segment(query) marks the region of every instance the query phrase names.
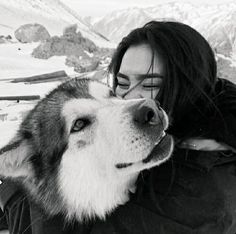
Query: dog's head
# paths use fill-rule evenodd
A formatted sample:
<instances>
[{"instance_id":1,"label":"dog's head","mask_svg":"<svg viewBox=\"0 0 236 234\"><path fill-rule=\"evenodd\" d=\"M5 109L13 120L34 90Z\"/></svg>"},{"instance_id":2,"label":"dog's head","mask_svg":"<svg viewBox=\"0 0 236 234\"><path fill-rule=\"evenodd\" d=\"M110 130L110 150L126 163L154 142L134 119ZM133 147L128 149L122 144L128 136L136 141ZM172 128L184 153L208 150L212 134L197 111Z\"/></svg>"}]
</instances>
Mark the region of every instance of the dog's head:
<instances>
[{"instance_id":1,"label":"dog's head","mask_svg":"<svg viewBox=\"0 0 236 234\"><path fill-rule=\"evenodd\" d=\"M102 218L120 204L124 204L128 199L129 192L132 188L139 172L158 165L169 158L173 147L173 139L164 132L168 126L168 119L165 113L153 100L139 99L126 101L115 97L107 86L101 83L86 79L73 79L59 86L38 103L34 109L27 115L14 139L6 146L0 150L0 175L17 179L21 181L34 199L41 204L52 214L63 213L69 218L75 217L79 220L96 216Z\"/></svg>"}]
</instances>

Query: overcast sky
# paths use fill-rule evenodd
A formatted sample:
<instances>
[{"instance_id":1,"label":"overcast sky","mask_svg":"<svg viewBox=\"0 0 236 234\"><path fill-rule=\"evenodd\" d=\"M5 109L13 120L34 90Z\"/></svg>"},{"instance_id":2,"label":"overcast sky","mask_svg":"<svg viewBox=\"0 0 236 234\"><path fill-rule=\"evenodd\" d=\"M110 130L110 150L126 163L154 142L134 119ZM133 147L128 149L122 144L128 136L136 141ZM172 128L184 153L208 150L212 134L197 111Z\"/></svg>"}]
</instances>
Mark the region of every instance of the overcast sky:
<instances>
[{"instance_id":1,"label":"overcast sky","mask_svg":"<svg viewBox=\"0 0 236 234\"><path fill-rule=\"evenodd\" d=\"M115 10L122 9L135 6L140 7L146 7L156 5L162 3L173 2L173 0L61 0L62 2L67 4L81 16L83 17L86 16L103 16L103 15ZM185 2L189 2L196 5L203 4L207 2L207 4L214 4L225 3L235 1L233 0L185 0ZM177 0L177 2L184 2L184 0Z\"/></svg>"}]
</instances>

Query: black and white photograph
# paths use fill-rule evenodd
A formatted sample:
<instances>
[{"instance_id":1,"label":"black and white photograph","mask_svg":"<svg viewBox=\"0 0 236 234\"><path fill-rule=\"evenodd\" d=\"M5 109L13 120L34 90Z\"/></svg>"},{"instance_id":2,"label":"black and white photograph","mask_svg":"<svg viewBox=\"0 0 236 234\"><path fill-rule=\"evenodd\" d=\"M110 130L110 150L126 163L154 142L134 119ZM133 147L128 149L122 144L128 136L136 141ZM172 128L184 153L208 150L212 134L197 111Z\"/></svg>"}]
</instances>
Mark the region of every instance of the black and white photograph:
<instances>
[{"instance_id":1,"label":"black and white photograph","mask_svg":"<svg viewBox=\"0 0 236 234\"><path fill-rule=\"evenodd\" d=\"M236 2L232 0L44 0L0 0L0 234L236 234Z\"/></svg>"}]
</instances>

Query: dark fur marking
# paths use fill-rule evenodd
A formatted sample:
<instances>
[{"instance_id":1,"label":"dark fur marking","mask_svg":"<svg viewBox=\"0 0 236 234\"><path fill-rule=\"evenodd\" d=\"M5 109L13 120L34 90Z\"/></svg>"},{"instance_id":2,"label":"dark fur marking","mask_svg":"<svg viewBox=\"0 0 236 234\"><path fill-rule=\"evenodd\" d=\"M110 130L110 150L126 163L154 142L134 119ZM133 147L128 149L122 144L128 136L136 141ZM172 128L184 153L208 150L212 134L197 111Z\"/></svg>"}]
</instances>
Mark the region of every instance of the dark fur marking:
<instances>
[{"instance_id":1,"label":"dark fur marking","mask_svg":"<svg viewBox=\"0 0 236 234\"><path fill-rule=\"evenodd\" d=\"M28 139L28 140L32 138L33 136L31 132L26 130L23 130L21 133L24 139Z\"/></svg>"},{"instance_id":2,"label":"dark fur marking","mask_svg":"<svg viewBox=\"0 0 236 234\"><path fill-rule=\"evenodd\" d=\"M21 141L16 141L16 142L9 144L3 147L0 151L0 155L8 151L12 150L16 148L20 145Z\"/></svg>"},{"instance_id":3,"label":"dark fur marking","mask_svg":"<svg viewBox=\"0 0 236 234\"><path fill-rule=\"evenodd\" d=\"M68 146L67 144L64 144L62 147L54 149L53 153L49 161L48 160L48 165L52 168L57 168L57 165L56 167L54 166L55 164L58 165L60 162L63 155L66 150L67 150Z\"/></svg>"},{"instance_id":4,"label":"dark fur marking","mask_svg":"<svg viewBox=\"0 0 236 234\"><path fill-rule=\"evenodd\" d=\"M62 137L63 139L65 132L65 125L61 125L59 128L59 133L60 137Z\"/></svg>"},{"instance_id":5,"label":"dark fur marking","mask_svg":"<svg viewBox=\"0 0 236 234\"><path fill-rule=\"evenodd\" d=\"M41 153L33 155L30 159L35 171L35 174L36 178L40 180L41 179L44 177L46 172L49 173L53 172L52 171L57 169L60 162L63 154L66 150L68 146L66 145L68 144L62 144L64 145L55 149L54 149L51 155L44 155Z\"/></svg>"},{"instance_id":6,"label":"dark fur marking","mask_svg":"<svg viewBox=\"0 0 236 234\"><path fill-rule=\"evenodd\" d=\"M30 161L32 164L34 168L36 178L38 179L42 178L44 169L43 170L44 166L43 168L42 154L38 153L40 154L37 154L33 155L30 159Z\"/></svg>"}]
</instances>

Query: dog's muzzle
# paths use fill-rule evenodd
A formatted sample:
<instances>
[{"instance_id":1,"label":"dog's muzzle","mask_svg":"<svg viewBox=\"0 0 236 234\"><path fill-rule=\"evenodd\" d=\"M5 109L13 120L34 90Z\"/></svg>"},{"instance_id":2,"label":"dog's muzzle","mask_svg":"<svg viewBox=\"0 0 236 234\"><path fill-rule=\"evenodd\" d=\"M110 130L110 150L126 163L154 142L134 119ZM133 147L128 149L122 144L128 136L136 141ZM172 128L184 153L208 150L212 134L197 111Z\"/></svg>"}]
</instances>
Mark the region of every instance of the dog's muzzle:
<instances>
[{"instance_id":1,"label":"dog's muzzle","mask_svg":"<svg viewBox=\"0 0 236 234\"><path fill-rule=\"evenodd\" d=\"M148 99L143 102L136 107L134 107L133 114L133 118L134 122L140 126L148 127L148 125L154 126L152 125L158 125L162 124L165 131L168 126L168 120L166 116L164 116L164 112L157 103L152 100L150 100Z\"/></svg>"},{"instance_id":2,"label":"dog's muzzle","mask_svg":"<svg viewBox=\"0 0 236 234\"><path fill-rule=\"evenodd\" d=\"M137 162L121 163L116 164L116 168L119 169L126 168L132 166L133 164L143 162L141 163L146 164L150 162L154 162L161 161L170 156L171 152L172 152L174 143L173 138L173 137L169 135L164 133L162 137L160 138L158 142L156 142L154 147L150 153L148 154L146 158L142 160Z\"/></svg>"},{"instance_id":3,"label":"dog's muzzle","mask_svg":"<svg viewBox=\"0 0 236 234\"><path fill-rule=\"evenodd\" d=\"M142 103L132 108L133 116L133 120L136 125L144 131L147 129L153 129L150 131L155 131L159 132L158 136L153 148L146 158L136 162L132 162L120 163L116 164L116 168L120 169L129 167L137 163L141 163L145 164L151 162L156 163L154 162L163 161L164 159L169 157L173 149L173 137L165 133L168 127L168 118L164 111L152 100L144 100Z\"/></svg>"}]
</instances>

